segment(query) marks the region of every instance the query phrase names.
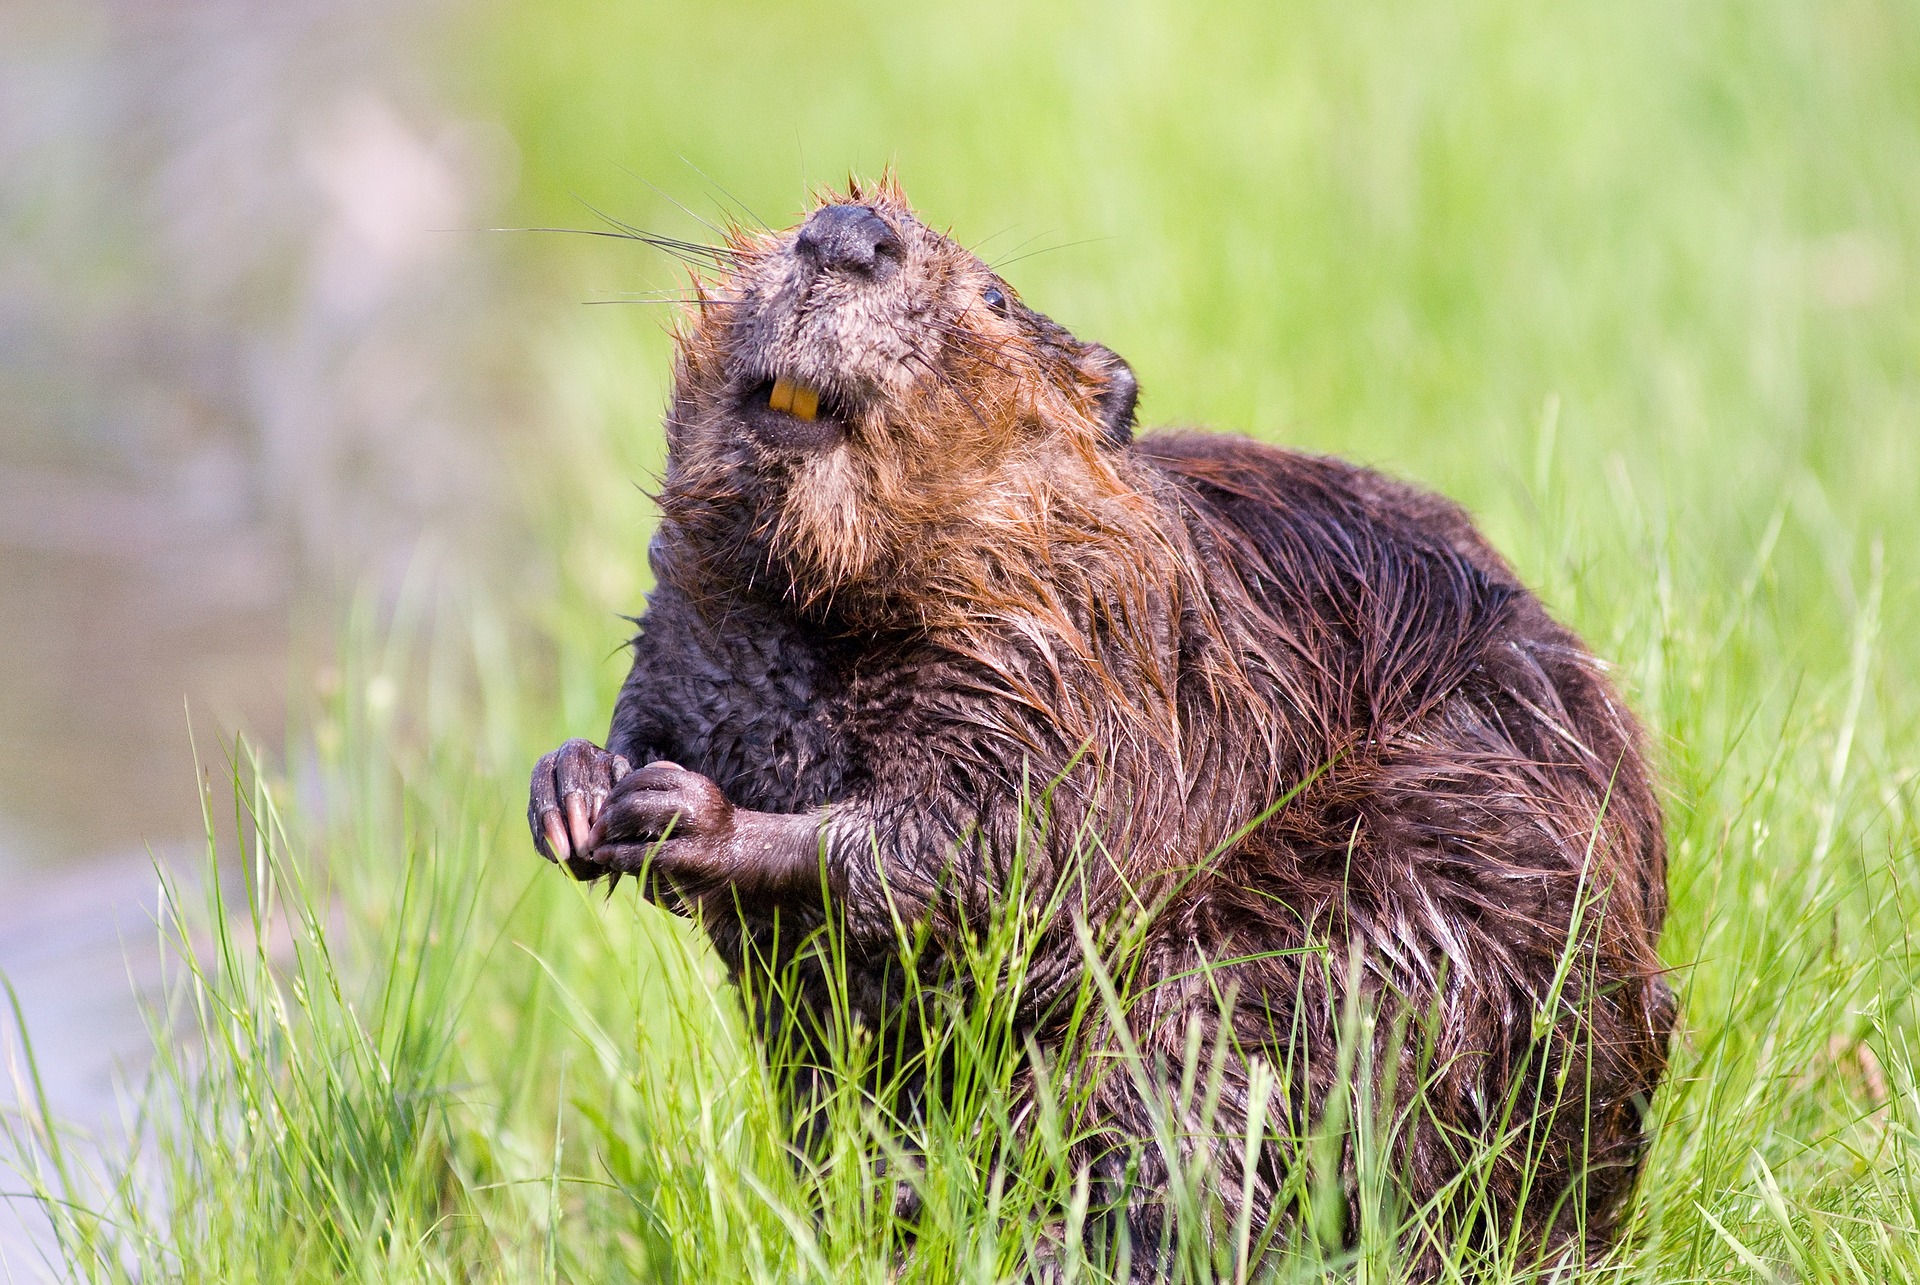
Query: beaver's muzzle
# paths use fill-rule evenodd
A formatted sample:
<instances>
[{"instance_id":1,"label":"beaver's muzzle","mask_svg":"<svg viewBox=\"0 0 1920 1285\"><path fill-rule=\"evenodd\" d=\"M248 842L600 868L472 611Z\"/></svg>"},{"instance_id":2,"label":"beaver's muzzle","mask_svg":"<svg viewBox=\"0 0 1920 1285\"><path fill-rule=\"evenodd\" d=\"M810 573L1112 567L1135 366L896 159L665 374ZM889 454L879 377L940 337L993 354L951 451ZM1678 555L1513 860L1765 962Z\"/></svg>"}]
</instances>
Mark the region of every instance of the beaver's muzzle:
<instances>
[{"instance_id":1,"label":"beaver's muzzle","mask_svg":"<svg viewBox=\"0 0 1920 1285\"><path fill-rule=\"evenodd\" d=\"M898 269L905 248L888 223L868 206L843 204L825 206L812 213L798 232L795 243L799 253L823 270L844 271L882 281Z\"/></svg>"}]
</instances>

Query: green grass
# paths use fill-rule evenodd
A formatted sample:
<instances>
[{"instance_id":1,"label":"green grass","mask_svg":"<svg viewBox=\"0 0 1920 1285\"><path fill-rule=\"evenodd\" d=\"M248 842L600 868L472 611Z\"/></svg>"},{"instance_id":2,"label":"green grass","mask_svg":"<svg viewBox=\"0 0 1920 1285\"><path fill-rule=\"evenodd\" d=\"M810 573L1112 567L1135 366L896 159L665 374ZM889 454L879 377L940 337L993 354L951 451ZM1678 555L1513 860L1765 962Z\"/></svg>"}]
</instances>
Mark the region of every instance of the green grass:
<instances>
[{"instance_id":1,"label":"green grass","mask_svg":"<svg viewBox=\"0 0 1920 1285\"><path fill-rule=\"evenodd\" d=\"M1201 422L1376 463L1464 500L1529 581L1608 658L1657 737L1674 852L1666 944L1683 1011L1632 1241L1601 1274L1630 1281L1920 1279L1920 967L1907 926L1920 895L1920 597L1920 11L1897 3L1212 5L730 6L560 1L492 10L449 37L445 62L471 104L504 120L522 148L518 222L592 224L578 199L676 236L703 231L649 182L709 215L735 197L776 223L802 208L805 185L894 161L926 217L996 255L1028 300L1135 363L1147 422ZM686 926L633 899L570 887L530 852L521 817L528 764L564 736L601 732L620 676L618 619L642 600L649 507L632 484L658 466L667 356L659 308L575 308L578 300L675 285L673 265L594 238L516 240L513 329L537 373L523 468L548 574L530 583L459 585L388 627L351 626L338 690L310 720L326 809L301 812L284 784L249 789L252 879L223 906L182 908L183 968L142 1135L138 1182L113 1191L46 1169L74 1275L89 1280L888 1280L897 1240L857 1099L833 1108L838 1163L805 1178L786 1156L776 1092L710 957ZM1037 1227L1028 1210L1073 1206L1071 1174L1012 1182L993 1113L1008 1058L980 1036L978 1110L932 1129L919 1281L1005 1279ZM1306 1239L1282 1275L1393 1279L1380 1243L1346 1263ZM991 1033L989 1009L957 1028Z\"/></svg>"}]
</instances>

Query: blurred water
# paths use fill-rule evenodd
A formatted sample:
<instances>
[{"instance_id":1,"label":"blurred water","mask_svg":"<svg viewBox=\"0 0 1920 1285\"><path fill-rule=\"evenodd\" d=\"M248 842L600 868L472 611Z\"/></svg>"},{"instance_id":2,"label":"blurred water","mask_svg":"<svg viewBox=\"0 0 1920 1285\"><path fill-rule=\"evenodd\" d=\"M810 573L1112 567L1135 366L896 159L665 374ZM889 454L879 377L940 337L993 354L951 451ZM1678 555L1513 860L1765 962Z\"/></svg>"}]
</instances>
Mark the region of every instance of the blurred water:
<instances>
[{"instance_id":1,"label":"blurred water","mask_svg":"<svg viewBox=\"0 0 1920 1285\"><path fill-rule=\"evenodd\" d=\"M484 284L483 239L469 234L510 177L510 150L500 131L451 117L417 64L443 13L414 4L164 2L17 6L0 19L0 395L0 654L0 813L11 820L14 865L197 831L183 698L204 735L245 725L272 737L285 688L284 652L289 606L304 591L398 572L422 531L486 504L488 394L468 366Z\"/></svg>"},{"instance_id":2,"label":"blurred water","mask_svg":"<svg viewBox=\"0 0 1920 1285\"><path fill-rule=\"evenodd\" d=\"M506 426L510 359L487 330L491 242L475 234L513 182L513 150L500 129L451 111L428 71L437 38L458 14L429 0L142 0L0 3L0 888L0 971L17 982L57 1111L91 1122L109 1114L114 1067L146 1044L130 997L153 967L151 854L191 853L201 825L187 723L215 768L236 729L277 745L289 692L308 680L342 586L395 583L426 533L464 549L493 529L495 442ZM11 1017L0 1018L0 1072L15 1053ZM321 627L295 636L288 623L303 614ZM0 1073L0 1109L13 1090Z\"/></svg>"}]
</instances>

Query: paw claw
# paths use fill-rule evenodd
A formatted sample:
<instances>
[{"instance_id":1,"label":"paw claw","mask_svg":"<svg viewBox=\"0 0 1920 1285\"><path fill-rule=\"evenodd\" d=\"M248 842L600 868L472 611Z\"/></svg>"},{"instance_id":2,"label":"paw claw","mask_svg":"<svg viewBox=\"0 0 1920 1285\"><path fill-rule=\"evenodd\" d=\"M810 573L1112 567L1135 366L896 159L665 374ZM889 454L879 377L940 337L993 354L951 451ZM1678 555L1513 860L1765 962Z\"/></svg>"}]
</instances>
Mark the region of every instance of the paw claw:
<instances>
[{"instance_id":1,"label":"paw claw","mask_svg":"<svg viewBox=\"0 0 1920 1285\"><path fill-rule=\"evenodd\" d=\"M557 813L549 811L542 818L544 834L550 858L557 861L568 861L573 855L573 849L569 842L566 829L561 823Z\"/></svg>"},{"instance_id":2,"label":"paw claw","mask_svg":"<svg viewBox=\"0 0 1920 1285\"><path fill-rule=\"evenodd\" d=\"M568 793L565 798L566 830L575 851L584 853L591 850L592 845L589 839L590 828L587 815L587 798L579 793Z\"/></svg>"},{"instance_id":3,"label":"paw claw","mask_svg":"<svg viewBox=\"0 0 1920 1285\"><path fill-rule=\"evenodd\" d=\"M534 769L530 790L529 823L536 848L546 857L564 865L575 878L591 879L607 873L594 855L593 831L615 782L631 770L627 760L585 740L575 738L541 759Z\"/></svg>"}]
</instances>

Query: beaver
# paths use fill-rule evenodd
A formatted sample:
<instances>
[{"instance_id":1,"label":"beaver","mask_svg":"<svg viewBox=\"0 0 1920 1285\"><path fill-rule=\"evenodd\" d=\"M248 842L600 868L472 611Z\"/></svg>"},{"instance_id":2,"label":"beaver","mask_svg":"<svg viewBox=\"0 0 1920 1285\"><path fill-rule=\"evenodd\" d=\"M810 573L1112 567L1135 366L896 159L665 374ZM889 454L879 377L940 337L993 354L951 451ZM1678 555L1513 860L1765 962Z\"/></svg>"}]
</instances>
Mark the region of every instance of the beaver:
<instances>
[{"instance_id":1,"label":"beaver","mask_svg":"<svg viewBox=\"0 0 1920 1285\"><path fill-rule=\"evenodd\" d=\"M1108 1192L1138 1280L1165 1273L1172 1240L1167 1149L1145 1144L1171 1108L1189 1147L1247 1129L1261 1063L1279 1108L1317 1120L1343 1092L1391 1115L1401 1199L1457 1236L1523 1234L1547 1253L1601 1255L1619 1236L1648 1141L1647 1106L1664 1070L1675 1005L1655 952L1665 909L1665 840L1641 731L1588 648L1549 614L1455 504L1356 465L1199 430L1136 432L1137 381L1126 361L1036 312L980 258L920 220L892 176L827 193L787 232L731 230L694 286L679 335L650 592L605 745L572 739L536 765L528 818L537 848L580 878L643 873L648 897L698 918L734 977L831 923L846 1004L873 1029L899 1022L900 959L957 958L1010 897L1041 908L1013 1017L1026 1046L1051 1055L1067 1038L1062 1001L1102 960L1098 924L1133 924L1130 1005L1110 1012L1104 1037L1165 1071L1213 1049L1208 1118L1154 1076L1089 1070L1075 1160ZM1216 1165L1217 1216L1268 1215L1300 1147L1258 1128L1260 1162ZM758 993L762 1033L819 1025L793 1009L830 1003L819 979L793 993ZM1336 1054L1356 1003L1374 1011L1366 1088ZM1444 1247L1430 1230L1406 1249L1416 1276L1438 1273ZM1349 1229L1361 1222L1353 1145L1340 1154ZM1491 1157L1471 1201L1454 1191L1472 1147Z\"/></svg>"}]
</instances>

